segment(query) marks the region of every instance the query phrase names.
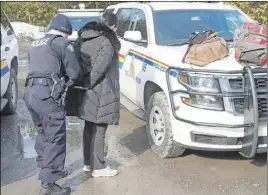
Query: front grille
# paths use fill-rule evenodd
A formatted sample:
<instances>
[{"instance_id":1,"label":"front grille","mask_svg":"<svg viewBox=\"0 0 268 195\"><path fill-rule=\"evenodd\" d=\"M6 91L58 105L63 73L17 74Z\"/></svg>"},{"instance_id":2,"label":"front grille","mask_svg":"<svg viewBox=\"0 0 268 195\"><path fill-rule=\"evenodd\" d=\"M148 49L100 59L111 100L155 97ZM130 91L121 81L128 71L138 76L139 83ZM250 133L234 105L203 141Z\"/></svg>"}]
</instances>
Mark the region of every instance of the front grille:
<instances>
[{"instance_id":1,"label":"front grille","mask_svg":"<svg viewBox=\"0 0 268 195\"><path fill-rule=\"evenodd\" d=\"M267 78L257 78L253 79L255 80L256 89L265 90L267 90ZM242 89L243 87L243 82L242 78L239 78L235 79L229 79L230 87L233 89Z\"/></svg>"},{"instance_id":2,"label":"front grille","mask_svg":"<svg viewBox=\"0 0 268 195\"><path fill-rule=\"evenodd\" d=\"M206 135L196 134L192 132L191 133L191 140L194 142L206 144L224 145L240 145L241 141L243 142L246 141L242 138L230 137L224 137L214 136ZM258 139L258 145L268 144L267 143L267 136L259 136Z\"/></svg>"},{"instance_id":3,"label":"front grille","mask_svg":"<svg viewBox=\"0 0 268 195\"><path fill-rule=\"evenodd\" d=\"M267 98L258 98L258 104L259 118L262 118L267 117ZM243 114L244 112L244 99L240 98L236 98L234 99L234 103L235 111L239 114Z\"/></svg>"},{"instance_id":4,"label":"front grille","mask_svg":"<svg viewBox=\"0 0 268 195\"><path fill-rule=\"evenodd\" d=\"M243 88L243 80L241 79L229 79L230 87L233 89L239 89Z\"/></svg>"},{"instance_id":5,"label":"front grille","mask_svg":"<svg viewBox=\"0 0 268 195\"><path fill-rule=\"evenodd\" d=\"M267 90L267 78L255 78L255 84L257 89L263 89Z\"/></svg>"}]
</instances>

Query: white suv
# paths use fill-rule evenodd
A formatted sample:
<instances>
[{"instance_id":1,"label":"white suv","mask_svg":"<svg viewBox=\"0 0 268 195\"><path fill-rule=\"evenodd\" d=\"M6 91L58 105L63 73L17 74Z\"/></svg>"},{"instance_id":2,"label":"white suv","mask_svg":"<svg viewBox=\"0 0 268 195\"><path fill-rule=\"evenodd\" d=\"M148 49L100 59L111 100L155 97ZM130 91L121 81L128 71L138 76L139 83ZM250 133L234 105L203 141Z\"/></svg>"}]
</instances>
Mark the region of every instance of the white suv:
<instances>
[{"instance_id":1,"label":"white suv","mask_svg":"<svg viewBox=\"0 0 268 195\"><path fill-rule=\"evenodd\" d=\"M245 68L234 59L233 33L238 26L247 21L252 20L244 13L236 8L219 3L173 2L156 2L154 3L122 3L108 7L106 11L115 13L119 19L117 34L121 43L119 59L121 99L122 104L134 113L145 119L147 123L147 134L152 149L160 158L181 156L185 149L191 149L221 151L236 151L248 158L254 157L257 152L267 152L267 96L267 73L265 68L249 67ZM187 49L189 37L193 31L204 30L205 26L215 31L229 43L230 55L224 59L212 63L204 67L200 67L181 62Z\"/></svg>"},{"instance_id":2,"label":"white suv","mask_svg":"<svg viewBox=\"0 0 268 195\"><path fill-rule=\"evenodd\" d=\"M18 86L17 82L18 64L18 41L15 34L13 29L7 17L2 8L1 9L1 113L9 115L12 114L16 111L18 96Z\"/></svg>"},{"instance_id":3,"label":"white suv","mask_svg":"<svg viewBox=\"0 0 268 195\"><path fill-rule=\"evenodd\" d=\"M102 9L85 9L85 5L83 4L79 4L79 9L59 9L58 12L67 16L70 20L73 30L72 35L68 36L69 41L73 42L74 41L76 40L78 35L77 34L80 28L84 26L86 24L91 21L100 21L101 17L101 13L102 14L104 10Z\"/></svg>"}]
</instances>

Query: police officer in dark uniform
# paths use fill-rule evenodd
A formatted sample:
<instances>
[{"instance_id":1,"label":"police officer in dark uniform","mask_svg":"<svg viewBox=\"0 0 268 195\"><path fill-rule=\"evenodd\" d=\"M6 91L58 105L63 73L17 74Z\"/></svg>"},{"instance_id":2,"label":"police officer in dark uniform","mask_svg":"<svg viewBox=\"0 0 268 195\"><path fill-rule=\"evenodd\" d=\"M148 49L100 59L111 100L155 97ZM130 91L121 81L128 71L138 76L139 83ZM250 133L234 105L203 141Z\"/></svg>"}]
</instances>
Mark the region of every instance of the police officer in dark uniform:
<instances>
[{"instance_id":1,"label":"police officer in dark uniform","mask_svg":"<svg viewBox=\"0 0 268 195\"><path fill-rule=\"evenodd\" d=\"M62 103L62 95L64 91L64 86L73 86L80 74L81 70L77 60L72 46L67 39L68 35L72 34L72 27L68 18L65 15L59 14L49 23L45 37L44 37L33 42L29 50L28 56L29 58L29 74L26 80L24 95L24 100L29 111L31 113L32 119L37 128L38 132L35 147L37 154L37 164L40 169L39 178L42 181L41 186L40 195L63 195L71 193L71 188L64 188L54 183L60 178L67 175L66 171L63 171L66 157L66 123L65 119L66 113L65 109Z\"/></svg>"}]
</instances>

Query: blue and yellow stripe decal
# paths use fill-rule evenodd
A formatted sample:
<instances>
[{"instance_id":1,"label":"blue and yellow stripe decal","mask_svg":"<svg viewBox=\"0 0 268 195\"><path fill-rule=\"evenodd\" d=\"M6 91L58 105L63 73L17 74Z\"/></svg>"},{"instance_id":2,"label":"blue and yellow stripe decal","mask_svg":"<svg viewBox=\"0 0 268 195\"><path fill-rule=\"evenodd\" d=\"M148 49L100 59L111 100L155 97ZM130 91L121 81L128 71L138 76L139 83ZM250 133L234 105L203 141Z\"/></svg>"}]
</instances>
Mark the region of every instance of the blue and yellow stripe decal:
<instances>
[{"instance_id":1,"label":"blue and yellow stripe decal","mask_svg":"<svg viewBox=\"0 0 268 195\"><path fill-rule=\"evenodd\" d=\"M1 77L3 77L5 75L9 72L9 68L7 62L7 61L8 60L5 59L1 60Z\"/></svg>"},{"instance_id":2,"label":"blue and yellow stripe decal","mask_svg":"<svg viewBox=\"0 0 268 195\"><path fill-rule=\"evenodd\" d=\"M125 58L126 57L121 54L119 54L119 68L122 69L125 59Z\"/></svg>"},{"instance_id":3,"label":"blue and yellow stripe decal","mask_svg":"<svg viewBox=\"0 0 268 195\"><path fill-rule=\"evenodd\" d=\"M166 64L150 57L140 53L131 49L131 51L130 49L126 55L127 56L132 56L136 59L139 60L147 65L151 66L160 71L165 72L169 65ZM126 57L121 54L119 54L119 68L122 69L125 59L125 58ZM177 73L173 71L170 71L170 75L174 77L178 76L177 75Z\"/></svg>"}]
</instances>

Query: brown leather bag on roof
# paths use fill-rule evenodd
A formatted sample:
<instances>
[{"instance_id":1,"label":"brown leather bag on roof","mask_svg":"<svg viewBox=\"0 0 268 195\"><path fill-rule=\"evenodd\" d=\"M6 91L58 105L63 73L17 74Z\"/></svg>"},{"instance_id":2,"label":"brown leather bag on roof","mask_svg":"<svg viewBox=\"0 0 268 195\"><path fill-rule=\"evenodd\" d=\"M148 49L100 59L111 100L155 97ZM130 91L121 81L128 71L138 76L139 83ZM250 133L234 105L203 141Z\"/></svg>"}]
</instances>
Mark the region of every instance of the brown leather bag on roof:
<instances>
[{"instance_id":1,"label":"brown leather bag on roof","mask_svg":"<svg viewBox=\"0 0 268 195\"><path fill-rule=\"evenodd\" d=\"M202 33L195 34L191 36L188 47L187 51L182 61L191 64L199 66L205 66L213 62L224 58L228 56L229 55L229 51L227 42L221 37L217 37L217 33L209 30Z\"/></svg>"}]
</instances>

